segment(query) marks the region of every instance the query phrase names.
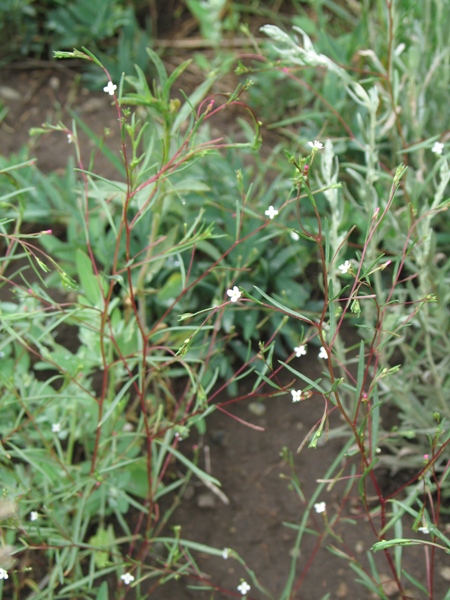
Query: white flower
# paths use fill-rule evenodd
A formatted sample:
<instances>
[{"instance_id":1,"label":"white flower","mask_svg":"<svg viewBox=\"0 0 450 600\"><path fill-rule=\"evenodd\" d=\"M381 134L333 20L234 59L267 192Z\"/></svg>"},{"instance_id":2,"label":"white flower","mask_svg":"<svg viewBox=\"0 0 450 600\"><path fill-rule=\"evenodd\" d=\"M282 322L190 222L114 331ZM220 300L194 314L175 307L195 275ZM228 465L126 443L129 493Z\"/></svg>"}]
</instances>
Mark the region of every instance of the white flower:
<instances>
[{"instance_id":1,"label":"white flower","mask_svg":"<svg viewBox=\"0 0 450 600\"><path fill-rule=\"evenodd\" d=\"M290 236L293 241L298 241L300 238L299 234L295 231L291 231Z\"/></svg>"},{"instance_id":2,"label":"white flower","mask_svg":"<svg viewBox=\"0 0 450 600\"><path fill-rule=\"evenodd\" d=\"M60 423L53 423L52 426L52 433L59 433L61 431L61 427Z\"/></svg>"},{"instance_id":3,"label":"white flower","mask_svg":"<svg viewBox=\"0 0 450 600\"><path fill-rule=\"evenodd\" d=\"M69 144L73 142L73 138L72 134L69 133L67 136L68 142Z\"/></svg>"},{"instance_id":4,"label":"white flower","mask_svg":"<svg viewBox=\"0 0 450 600\"><path fill-rule=\"evenodd\" d=\"M237 587L238 591L243 595L245 595L250 591L251 587L246 581L242 581Z\"/></svg>"},{"instance_id":5,"label":"white flower","mask_svg":"<svg viewBox=\"0 0 450 600\"><path fill-rule=\"evenodd\" d=\"M320 349L318 357L322 359L328 359L328 354L326 350L322 345L320 348Z\"/></svg>"},{"instance_id":6,"label":"white flower","mask_svg":"<svg viewBox=\"0 0 450 600\"><path fill-rule=\"evenodd\" d=\"M439 155L441 155L443 151L444 147L444 144L440 142L436 141L433 146L431 150L434 154Z\"/></svg>"},{"instance_id":7,"label":"white flower","mask_svg":"<svg viewBox=\"0 0 450 600\"><path fill-rule=\"evenodd\" d=\"M430 532L428 527L426 526L421 526L423 527L419 527L418 530L419 531L424 534L429 534Z\"/></svg>"},{"instance_id":8,"label":"white flower","mask_svg":"<svg viewBox=\"0 0 450 600\"><path fill-rule=\"evenodd\" d=\"M309 141L308 144L310 147L316 150L320 150L324 148L324 144L317 140L314 140L314 142Z\"/></svg>"},{"instance_id":9,"label":"white flower","mask_svg":"<svg viewBox=\"0 0 450 600\"><path fill-rule=\"evenodd\" d=\"M265 211L265 215L270 219L272 220L277 214L278 216L278 210L276 210L273 206L269 206L268 210Z\"/></svg>"},{"instance_id":10,"label":"white flower","mask_svg":"<svg viewBox=\"0 0 450 600\"><path fill-rule=\"evenodd\" d=\"M114 95L114 91L117 89L117 85L113 84L112 81L109 81L107 85L102 90L110 95Z\"/></svg>"},{"instance_id":11,"label":"white flower","mask_svg":"<svg viewBox=\"0 0 450 600\"><path fill-rule=\"evenodd\" d=\"M2 568L0 568L0 579L8 579L8 575L7 571Z\"/></svg>"},{"instance_id":12,"label":"white flower","mask_svg":"<svg viewBox=\"0 0 450 600\"><path fill-rule=\"evenodd\" d=\"M346 274L351 268L352 265L351 265L350 261L346 260L343 264L339 265L338 269L340 270L342 274Z\"/></svg>"},{"instance_id":13,"label":"white flower","mask_svg":"<svg viewBox=\"0 0 450 600\"><path fill-rule=\"evenodd\" d=\"M294 348L294 351L297 358L301 357L302 355L306 355L307 351L306 352L306 347L305 345L301 345L299 346Z\"/></svg>"},{"instance_id":14,"label":"white flower","mask_svg":"<svg viewBox=\"0 0 450 600\"><path fill-rule=\"evenodd\" d=\"M30 514L30 521L37 521L39 517L38 512L36 511L32 511Z\"/></svg>"},{"instance_id":15,"label":"white flower","mask_svg":"<svg viewBox=\"0 0 450 600\"><path fill-rule=\"evenodd\" d=\"M322 501L314 504L314 508L316 512L316 513L320 514L326 512L326 503Z\"/></svg>"},{"instance_id":16,"label":"white flower","mask_svg":"<svg viewBox=\"0 0 450 600\"><path fill-rule=\"evenodd\" d=\"M222 556L224 560L227 560L229 556L229 550L228 548L224 548L222 552Z\"/></svg>"},{"instance_id":17,"label":"white flower","mask_svg":"<svg viewBox=\"0 0 450 600\"><path fill-rule=\"evenodd\" d=\"M231 289L229 289L227 290L227 294L230 298L230 301L233 302L237 302L241 296L242 295L241 292L237 286L235 286Z\"/></svg>"},{"instance_id":18,"label":"white flower","mask_svg":"<svg viewBox=\"0 0 450 600\"><path fill-rule=\"evenodd\" d=\"M133 575L129 573L123 573L120 578L122 579L125 584L125 585L129 585L130 583L134 581L134 579L135 579Z\"/></svg>"},{"instance_id":19,"label":"white flower","mask_svg":"<svg viewBox=\"0 0 450 600\"><path fill-rule=\"evenodd\" d=\"M301 399L302 391L300 390L292 390L291 393L293 402L299 402Z\"/></svg>"}]
</instances>

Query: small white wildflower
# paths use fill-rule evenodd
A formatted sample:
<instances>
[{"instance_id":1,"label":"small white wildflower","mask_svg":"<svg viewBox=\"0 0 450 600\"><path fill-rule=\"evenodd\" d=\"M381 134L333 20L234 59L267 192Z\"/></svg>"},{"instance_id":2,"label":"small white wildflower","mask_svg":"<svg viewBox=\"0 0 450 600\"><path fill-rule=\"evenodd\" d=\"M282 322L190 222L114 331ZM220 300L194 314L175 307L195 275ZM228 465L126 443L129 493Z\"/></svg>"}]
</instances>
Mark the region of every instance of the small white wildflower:
<instances>
[{"instance_id":1,"label":"small white wildflower","mask_svg":"<svg viewBox=\"0 0 450 600\"><path fill-rule=\"evenodd\" d=\"M299 234L295 231L291 231L290 236L293 241L298 241L300 238Z\"/></svg>"},{"instance_id":2,"label":"small white wildflower","mask_svg":"<svg viewBox=\"0 0 450 600\"><path fill-rule=\"evenodd\" d=\"M310 147L316 150L320 150L324 148L324 144L317 140L314 140L314 142L309 141L308 144Z\"/></svg>"},{"instance_id":3,"label":"small white wildflower","mask_svg":"<svg viewBox=\"0 0 450 600\"><path fill-rule=\"evenodd\" d=\"M292 390L291 393L293 402L298 402L301 400L302 390Z\"/></svg>"},{"instance_id":4,"label":"small white wildflower","mask_svg":"<svg viewBox=\"0 0 450 600\"><path fill-rule=\"evenodd\" d=\"M328 354L326 350L322 345L320 348L320 349L318 357L322 359L328 359Z\"/></svg>"},{"instance_id":5,"label":"small white wildflower","mask_svg":"<svg viewBox=\"0 0 450 600\"><path fill-rule=\"evenodd\" d=\"M242 581L237 587L238 591L243 595L245 595L250 591L251 587L246 581Z\"/></svg>"},{"instance_id":6,"label":"small white wildflower","mask_svg":"<svg viewBox=\"0 0 450 600\"><path fill-rule=\"evenodd\" d=\"M59 433L61 431L61 427L60 423L53 423L52 426L52 433Z\"/></svg>"},{"instance_id":7,"label":"small white wildflower","mask_svg":"<svg viewBox=\"0 0 450 600\"><path fill-rule=\"evenodd\" d=\"M269 208L265 211L265 215L270 219L272 220L274 217L278 215L279 211L274 208L273 206L269 206Z\"/></svg>"},{"instance_id":8,"label":"small white wildflower","mask_svg":"<svg viewBox=\"0 0 450 600\"><path fill-rule=\"evenodd\" d=\"M339 265L338 269L340 270L342 274L346 274L351 268L352 265L351 265L350 261L346 260L343 264Z\"/></svg>"},{"instance_id":9,"label":"small white wildflower","mask_svg":"<svg viewBox=\"0 0 450 600\"><path fill-rule=\"evenodd\" d=\"M0 579L8 579L8 574L6 570L2 568L0 568Z\"/></svg>"},{"instance_id":10,"label":"small white wildflower","mask_svg":"<svg viewBox=\"0 0 450 600\"><path fill-rule=\"evenodd\" d=\"M326 503L322 501L314 504L314 508L316 512L316 513L320 514L326 512Z\"/></svg>"},{"instance_id":11,"label":"small white wildflower","mask_svg":"<svg viewBox=\"0 0 450 600\"><path fill-rule=\"evenodd\" d=\"M440 142L436 141L433 146L431 150L434 154L438 155L442 155L443 150L444 148L444 144Z\"/></svg>"},{"instance_id":12,"label":"small white wildflower","mask_svg":"<svg viewBox=\"0 0 450 600\"><path fill-rule=\"evenodd\" d=\"M230 297L230 301L233 302L237 302L240 298L242 294L238 287L234 286L232 289L228 289L226 294Z\"/></svg>"},{"instance_id":13,"label":"small white wildflower","mask_svg":"<svg viewBox=\"0 0 450 600\"><path fill-rule=\"evenodd\" d=\"M229 556L229 550L228 548L224 548L222 552L222 556L224 560L227 560Z\"/></svg>"},{"instance_id":14,"label":"small white wildflower","mask_svg":"<svg viewBox=\"0 0 450 600\"><path fill-rule=\"evenodd\" d=\"M122 574L120 578L121 578L125 585L128 585L134 581L134 579L135 579L133 575L129 573L125 573L123 574Z\"/></svg>"},{"instance_id":15,"label":"small white wildflower","mask_svg":"<svg viewBox=\"0 0 450 600\"><path fill-rule=\"evenodd\" d=\"M306 355L307 351L306 350L306 346L304 345L299 345L299 346L294 348L294 351L297 358L302 357L300 356Z\"/></svg>"},{"instance_id":16,"label":"small white wildflower","mask_svg":"<svg viewBox=\"0 0 450 600\"><path fill-rule=\"evenodd\" d=\"M109 81L107 85L102 90L110 95L114 95L114 91L117 89L117 85L113 84L112 81Z\"/></svg>"},{"instance_id":17,"label":"small white wildflower","mask_svg":"<svg viewBox=\"0 0 450 600\"><path fill-rule=\"evenodd\" d=\"M32 511L30 514L30 521L37 521L39 517L39 515L37 511Z\"/></svg>"},{"instance_id":18,"label":"small white wildflower","mask_svg":"<svg viewBox=\"0 0 450 600\"><path fill-rule=\"evenodd\" d=\"M67 136L68 142L69 144L73 142L73 138L72 134L69 133Z\"/></svg>"},{"instance_id":19,"label":"small white wildflower","mask_svg":"<svg viewBox=\"0 0 450 600\"><path fill-rule=\"evenodd\" d=\"M430 532L428 527L426 526L421 526L423 527L419 527L418 530L419 531L424 534L429 534Z\"/></svg>"}]
</instances>

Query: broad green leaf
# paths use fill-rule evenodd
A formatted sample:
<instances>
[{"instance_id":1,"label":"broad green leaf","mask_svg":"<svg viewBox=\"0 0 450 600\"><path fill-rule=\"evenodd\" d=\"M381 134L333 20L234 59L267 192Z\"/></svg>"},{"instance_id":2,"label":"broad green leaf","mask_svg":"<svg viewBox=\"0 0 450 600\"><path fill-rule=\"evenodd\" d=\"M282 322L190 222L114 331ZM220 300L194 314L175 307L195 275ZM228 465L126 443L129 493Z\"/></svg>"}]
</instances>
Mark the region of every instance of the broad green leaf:
<instances>
[{"instance_id":1,"label":"broad green leaf","mask_svg":"<svg viewBox=\"0 0 450 600\"><path fill-rule=\"evenodd\" d=\"M96 534L89 539L88 544L100 550L94 550L94 562L98 568L102 568L106 567L109 561L110 548L114 545L115 538L113 525L109 524L107 530L100 526L97 530Z\"/></svg>"},{"instance_id":2,"label":"broad green leaf","mask_svg":"<svg viewBox=\"0 0 450 600\"><path fill-rule=\"evenodd\" d=\"M172 273L162 288L158 291L157 295L158 303L164 306L172 304L182 291L182 275L178 272L174 272L176 273Z\"/></svg>"},{"instance_id":3,"label":"broad green leaf","mask_svg":"<svg viewBox=\"0 0 450 600\"><path fill-rule=\"evenodd\" d=\"M94 274L91 259L80 249L76 249L76 261L78 276L83 289L84 294L88 300L93 306L100 307L102 306L102 296L100 288L99 277Z\"/></svg>"},{"instance_id":4,"label":"broad green leaf","mask_svg":"<svg viewBox=\"0 0 450 600\"><path fill-rule=\"evenodd\" d=\"M108 600L108 589L107 582L103 581L98 591L96 598L96 600Z\"/></svg>"}]
</instances>

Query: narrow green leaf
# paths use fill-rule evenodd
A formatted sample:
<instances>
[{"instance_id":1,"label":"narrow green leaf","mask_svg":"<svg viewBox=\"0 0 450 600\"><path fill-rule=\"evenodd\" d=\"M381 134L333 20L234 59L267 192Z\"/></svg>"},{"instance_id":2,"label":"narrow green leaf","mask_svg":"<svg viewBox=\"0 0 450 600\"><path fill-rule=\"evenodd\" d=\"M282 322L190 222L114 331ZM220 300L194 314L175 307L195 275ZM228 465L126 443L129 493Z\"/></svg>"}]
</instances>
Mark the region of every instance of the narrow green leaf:
<instances>
[{"instance_id":1,"label":"narrow green leaf","mask_svg":"<svg viewBox=\"0 0 450 600\"><path fill-rule=\"evenodd\" d=\"M327 393L319 384L322 379L320 378L315 381L312 380L292 367L288 364L282 361L278 362L287 368L287 369L300 378L311 386L311 388L317 391L321 394L326 395Z\"/></svg>"},{"instance_id":2,"label":"narrow green leaf","mask_svg":"<svg viewBox=\"0 0 450 600\"><path fill-rule=\"evenodd\" d=\"M100 421L97 426L97 428L101 427L109 418L115 410L123 398L128 389L139 376L139 373L127 380L125 385L122 386L119 392L102 417Z\"/></svg>"},{"instance_id":3,"label":"narrow green leaf","mask_svg":"<svg viewBox=\"0 0 450 600\"><path fill-rule=\"evenodd\" d=\"M154 50L147 46L146 52L156 68L161 89L165 89L164 88L168 79L167 73L164 64L158 55Z\"/></svg>"},{"instance_id":4,"label":"narrow green leaf","mask_svg":"<svg viewBox=\"0 0 450 600\"><path fill-rule=\"evenodd\" d=\"M293 316L299 319L308 323L312 322L305 316L289 308L277 301L272 298L257 286L253 286L262 296L272 304L284 312Z\"/></svg>"},{"instance_id":5,"label":"narrow green leaf","mask_svg":"<svg viewBox=\"0 0 450 600\"><path fill-rule=\"evenodd\" d=\"M170 453L182 463L198 477L199 479L208 481L221 488L220 482L215 478L200 469L193 463L187 459L184 455L168 444L166 442L159 439L154 439L154 442L160 445L165 451Z\"/></svg>"},{"instance_id":6,"label":"narrow green leaf","mask_svg":"<svg viewBox=\"0 0 450 600\"><path fill-rule=\"evenodd\" d=\"M378 551L383 550L399 545L405 546L406 545L419 545L424 543L423 540L416 539L402 538L396 538L391 540L383 540L374 544L371 549L375 552Z\"/></svg>"},{"instance_id":7,"label":"narrow green leaf","mask_svg":"<svg viewBox=\"0 0 450 600\"><path fill-rule=\"evenodd\" d=\"M327 418L327 411L325 410L322 416L319 426L314 433L313 437L311 441L307 447L315 449L317 446L318 441L322 434L324 426L326 422Z\"/></svg>"}]
</instances>

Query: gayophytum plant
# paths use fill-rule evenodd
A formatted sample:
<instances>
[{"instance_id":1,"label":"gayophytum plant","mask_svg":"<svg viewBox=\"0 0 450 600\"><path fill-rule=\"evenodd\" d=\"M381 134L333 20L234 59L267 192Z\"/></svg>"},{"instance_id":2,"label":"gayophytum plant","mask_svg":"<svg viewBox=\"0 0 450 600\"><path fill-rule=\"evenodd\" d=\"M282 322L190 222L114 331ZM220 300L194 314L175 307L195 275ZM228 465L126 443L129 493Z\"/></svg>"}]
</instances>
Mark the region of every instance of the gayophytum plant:
<instances>
[{"instance_id":1,"label":"gayophytum plant","mask_svg":"<svg viewBox=\"0 0 450 600\"><path fill-rule=\"evenodd\" d=\"M233 143L208 139L208 121L232 104L244 107L237 92L221 103L205 97L213 79L200 86L183 104L171 95L171 88L187 63L168 76L155 53L148 51L160 78L152 91L141 72L116 84L108 78L103 90L111 97L111 110L117 112L121 159L108 152L122 180L109 180L95 173L95 163L86 168L77 132L86 126L78 118L70 125L48 125L33 133L66 134L69 150L75 149L78 176L70 180L72 193L62 198L55 188L49 201L58 203L59 238L51 232L52 222L24 234L22 224L33 222L34 200L39 203L39 217L45 214L45 197L38 187L46 182L31 163L1 166L7 178L1 203L7 216L1 222L2 259L1 264L1 385L2 493L11 508L2 518L2 539L5 556L0 573L4 598L33 594L33 598L66 597L106 598L115 588L117 597L124 596L129 585L144 598L155 587L196 567L193 552L207 548L182 539L179 534L168 538L161 535L192 476L219 493L219 482L197 466L198 450L189 455L178 448L192 428L204 431L204 418L213 408L206 400L223 367L224 351L232 335L221 327L229 303L236 300L229 254L241 244L240 232L224 253L213 249L214 240L224 233L204 219L204 213L188 206L194 197L212 194L198 169L202 161L210 160ZM89 51L56 54L61 58L82 58L103 67ZM205 549L220 558L224 549ZM268 220L262 214L258 228L262 229ZM35 185L23 186L26 176ZM162 498L166 509L160 512Z\"/></svg>"}]
</instances>

